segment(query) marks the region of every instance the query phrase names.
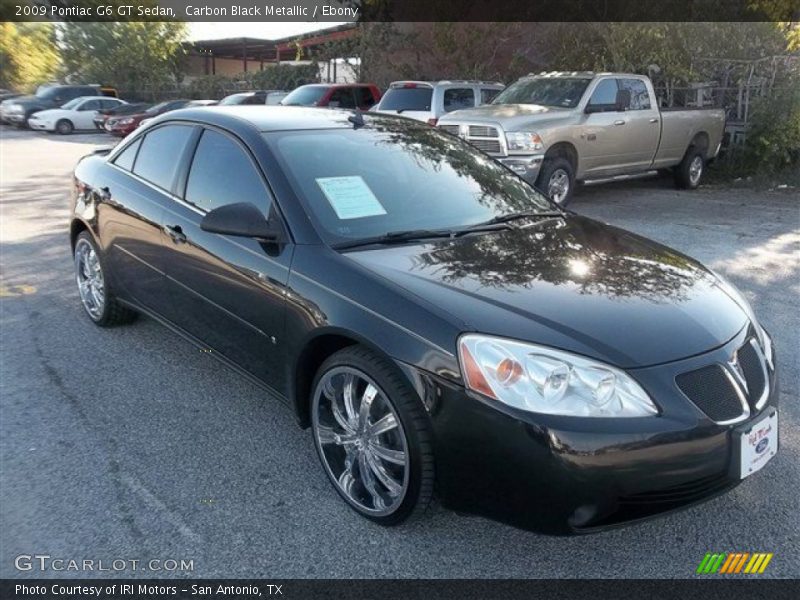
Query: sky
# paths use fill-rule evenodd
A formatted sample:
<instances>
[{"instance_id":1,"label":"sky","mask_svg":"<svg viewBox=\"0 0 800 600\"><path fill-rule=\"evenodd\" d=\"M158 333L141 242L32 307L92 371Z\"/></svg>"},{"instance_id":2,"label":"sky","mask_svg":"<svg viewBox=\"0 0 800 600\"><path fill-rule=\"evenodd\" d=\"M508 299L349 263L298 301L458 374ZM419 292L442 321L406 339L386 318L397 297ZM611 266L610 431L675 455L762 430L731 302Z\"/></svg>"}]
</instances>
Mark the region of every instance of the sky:
<instances>
[{"instance_id":1,"label":"sky","mask_svg":"<svg viewBox=\"0 0 800 600\"><path fill-rule=\"evenodd\" d=\"M270 39L276 39L345 24L344 22L326 22L322 23L310 22L269 22L253 23L231 22L202 22L202 23L189 23L189 37L191 41L240 37L250 37Z\"/></svg>"}]
</instances>

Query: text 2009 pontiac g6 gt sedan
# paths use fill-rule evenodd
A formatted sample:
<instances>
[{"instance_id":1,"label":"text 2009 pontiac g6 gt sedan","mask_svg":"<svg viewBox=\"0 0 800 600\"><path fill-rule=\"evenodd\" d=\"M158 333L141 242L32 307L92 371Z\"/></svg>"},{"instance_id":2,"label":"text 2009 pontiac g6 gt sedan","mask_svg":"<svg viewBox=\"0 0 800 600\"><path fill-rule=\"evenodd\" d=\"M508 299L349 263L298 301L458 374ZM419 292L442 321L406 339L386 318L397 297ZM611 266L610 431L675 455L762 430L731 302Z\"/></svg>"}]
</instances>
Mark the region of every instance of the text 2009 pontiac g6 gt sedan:
<instances>
[{"instance_id":1,"label":"text 2009 pontiac g6 gt sedan","mask_svg":"<svg viewBox=\"0 0 800 600\"><path fill-rule=\"evenodd\" d=\"M311 431L322 466L339 495L361 515L383 524L395 524L425 507L435 491L445 506L551 534L587 532L679 508L723 492L762 467L777 451L776 374L771 341L740 292L692 259L633 234L560 210L510 171L457 138L407 119L330 110L249 106L177 111L164 115L108 153L87 156L76 166L71 234L79 296L90 319L103 326L129 322L140 311L167 325L282 398Z\"/></svg>"}]
</instances>

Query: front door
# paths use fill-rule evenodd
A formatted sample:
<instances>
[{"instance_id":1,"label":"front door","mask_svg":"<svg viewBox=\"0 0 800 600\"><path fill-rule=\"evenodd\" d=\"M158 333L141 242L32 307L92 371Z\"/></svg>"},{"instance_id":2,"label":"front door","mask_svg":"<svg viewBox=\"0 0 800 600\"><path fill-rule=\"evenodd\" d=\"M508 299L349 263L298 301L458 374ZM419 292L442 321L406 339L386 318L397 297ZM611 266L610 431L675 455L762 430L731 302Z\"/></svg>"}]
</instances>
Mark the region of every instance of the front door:
<instances>
[{"instance_id":1,"label":"front door","mask_svg":"<svg viewBox=\"0 0 800 600\"><path fill-rule=\"evenodd\" d=\"M627 134L625 112L616 109L616 101L618 86L615 78L606 78L599 81L592 92L588 105L594 112L583 115L579 130L578 150L585 178L600 177L623 171L625 167Z\"/></svg>"},{"instance_id":2,"label":"front door","mask_svg":"<svg viewBox=\"0 0 800 600\"><path fill-rule=\"evenodd\" d=\"M293 245L261 243L252 239L205 232L199 226L206 212L226 204L249 201L272 218L278 218L272 197L258 168L246 148L232 136L213 129L204 129L186 177L185 193L180 201L174 201L165 211L163 219L167 250L165 258L167 286L171 299L167 318L206 345L206 351L219 353L278 391L284 390L284 316L285 296Z\"/></svg>"}]
</instances>

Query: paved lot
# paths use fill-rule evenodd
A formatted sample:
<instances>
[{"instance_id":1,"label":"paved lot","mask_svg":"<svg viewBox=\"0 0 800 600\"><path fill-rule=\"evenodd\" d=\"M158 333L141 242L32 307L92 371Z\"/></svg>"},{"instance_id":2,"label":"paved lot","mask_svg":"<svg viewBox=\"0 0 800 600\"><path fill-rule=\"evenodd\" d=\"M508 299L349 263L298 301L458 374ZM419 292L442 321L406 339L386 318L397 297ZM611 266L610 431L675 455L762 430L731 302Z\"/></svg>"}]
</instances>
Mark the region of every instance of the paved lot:
<instances>
[{"instance_id":1,"label":"paved lot","mask_svg":"<svg viewBox=\"0 0 800 600\"><path fill-rule=\"evenodd\" d=\"M0 142L2 366L0 383L0 577L17 576L12 558L22 553L81 559L193 559L195 576L268 577L689 577L706 551L774 551L767 576L800 577L800 443L798 299L800 295L800 201L797 192L768 192L706 187L694 193L676 192L667 181L654 180L584 189L574 203L575 210L656 238L704 261L729 276L745 292L775 339L781 366L782 452L764 471L729 494L701 506L638 526L580 538L548 538L480 519L461 517L435 506L422 521L397 529L384 529L361 520L333 492L318 465L309 432L297 429L290 414L252 385L148 319L115 330L98 330L82 313L72 275L67 236L67 189L71 167L79 156L112 140L100 135L53 136L2 129ZM124 571L129 576L154 574Z\"/></svg>"}]
</instances>

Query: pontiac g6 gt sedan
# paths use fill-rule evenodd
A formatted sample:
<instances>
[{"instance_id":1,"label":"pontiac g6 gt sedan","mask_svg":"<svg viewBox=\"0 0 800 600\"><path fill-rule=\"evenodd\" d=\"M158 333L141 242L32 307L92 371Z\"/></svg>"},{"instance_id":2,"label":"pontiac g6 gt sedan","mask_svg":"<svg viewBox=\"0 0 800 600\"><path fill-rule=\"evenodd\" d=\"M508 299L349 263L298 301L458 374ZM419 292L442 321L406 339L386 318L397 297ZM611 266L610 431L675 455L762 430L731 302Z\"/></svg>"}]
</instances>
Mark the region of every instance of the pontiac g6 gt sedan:
<instances>
[{"instance_id":1,"label":"pontiac g6 gt sedan","mask_svg":"<svg viewBox=\"0 0 800 600\"><path fill-rule=\"evenodd\" d=\"M407 118L334 110L247 106L180 110L163 115L109 152L86 156L75 169L71 234L76 279L85 313L100 327L126 323L142 312L205 349L285 402L303 427L310 427L322 468L343 500L362 516L387 526L424 509L435 492L445 506L546 533L565 534L595 531L690 505L728 490L764 466L777 451L778 416L775 361L771 340L742 295L723 279L682 254L628 232L561 210L508 169L459 139Z\"/></svg>"}]
</instances>

